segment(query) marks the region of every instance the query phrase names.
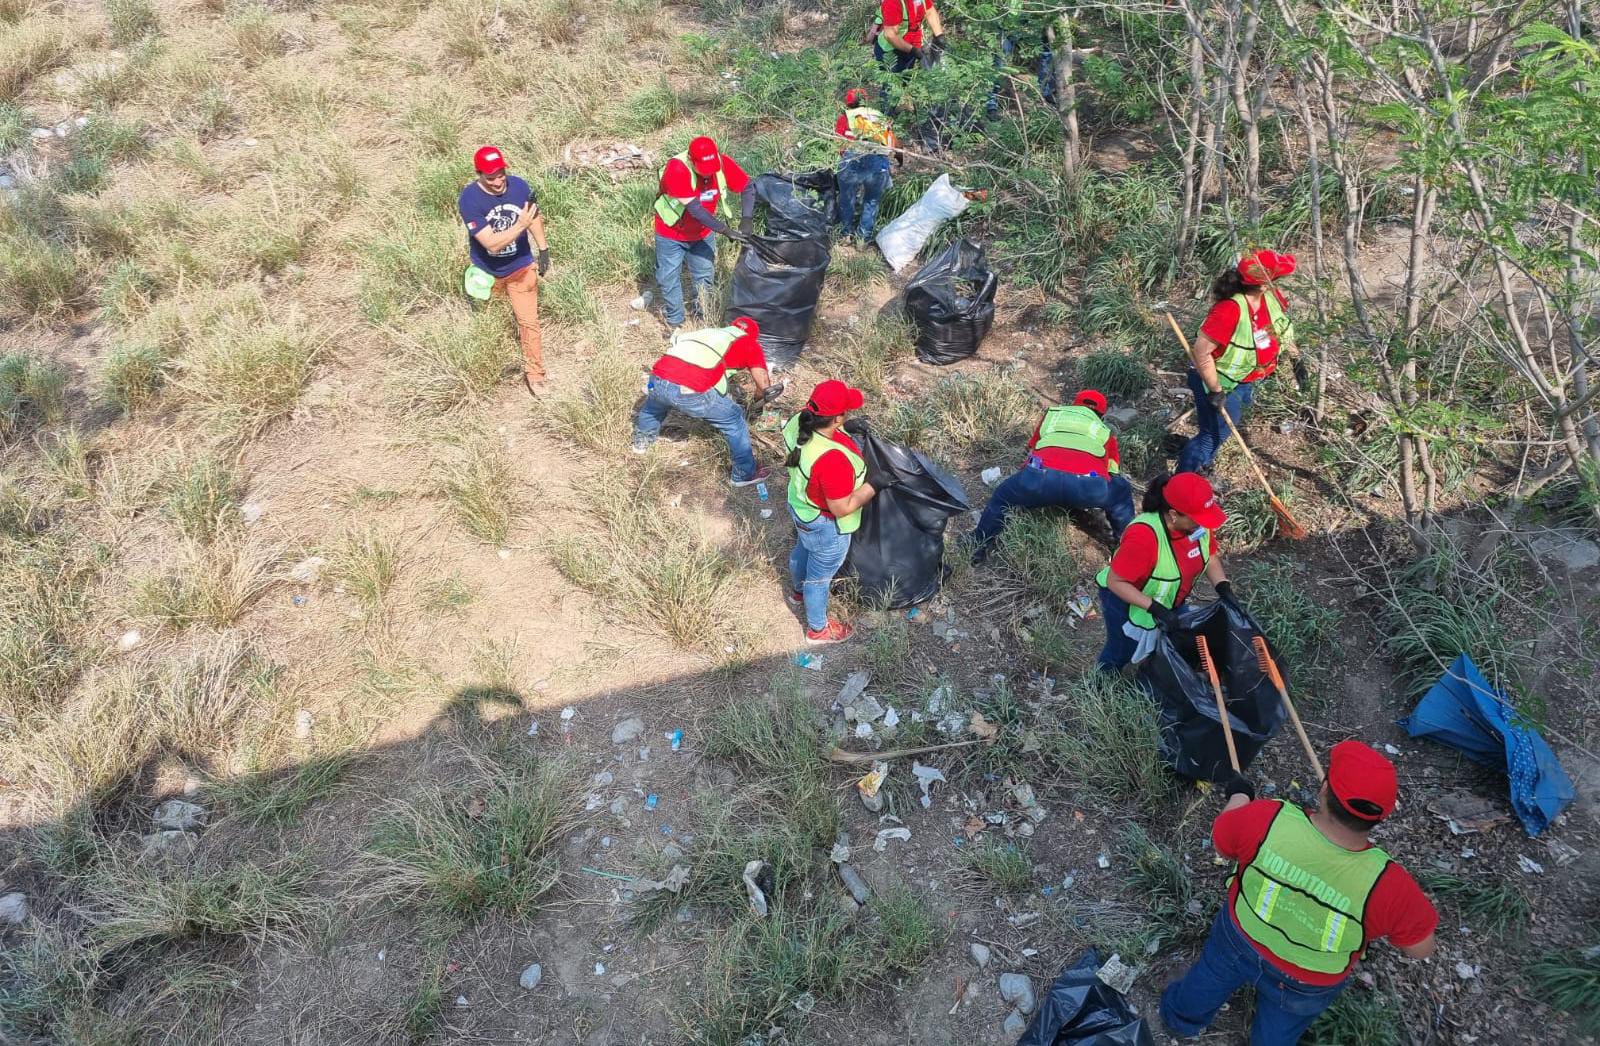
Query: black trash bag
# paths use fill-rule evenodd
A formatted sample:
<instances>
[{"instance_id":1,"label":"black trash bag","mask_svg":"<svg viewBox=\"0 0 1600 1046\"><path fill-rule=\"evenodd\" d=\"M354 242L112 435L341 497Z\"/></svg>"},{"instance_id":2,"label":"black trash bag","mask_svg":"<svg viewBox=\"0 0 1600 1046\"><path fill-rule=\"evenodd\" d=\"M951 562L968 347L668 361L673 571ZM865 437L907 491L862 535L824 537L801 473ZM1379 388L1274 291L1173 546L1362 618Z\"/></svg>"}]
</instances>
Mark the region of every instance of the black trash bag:
<instances>
[{"instance_id":1,"label":"black trash bag","mask_svg":"<svg viewBox=\"0 0 1600 1046\"><path fill-rule=\"evenodd\" d=\"M1135 1016L1126 998L1095 977L1102 962L1092 948L1078 960L1077 964L1062 971L1016 1046L1154 1046L1154 1040L1143 1019Z\"/></svg>"},{"instance_id":2,"label":"black trash bag","mask_svg":"<svg viewBox=\"0 0 1600 1046\"><path fill-rule=\"evenodd\" d=\"M831 255L825 239L778 239L752 235L752 244L741 252L733 276L727 322L745 316L759 323L761 344L770 367L787 367L797 360L808 338Z\"/></svg>"},{"instance_id":3,"label":"black trash bag","mask_svg":"<svg viewBox=\"0 0 1600 1046\"><path fill-rule=\"evenodd\" d=\"M1269 676L1262 671L1251 639L1262 632L1248 615L1220 601L1200 605L1186 604L1179 611L1179 626L1160 636L1152 654L1139 665L1139 680L1159 699L1163 758L1176 773L1192 779L1218 781L1232 773L1209 676L1199 666L1195 635L1205 634L1222 686L1241 770L1248 770L1251 762L1282 724L1287 713ZM1269 639L1269 649L1285 678L1290 669Z\"/></svg>"},{"instance_id":4,"label":"black trash bag","mask_svg":"<svg viewBox=\"0 0 1600 1046\"><path fill-rule=\"evenodd\" d=\"M774 239L800 239L827 240L837 212L837 184L834 170L821 170L794 174L767 172L754 179L753 188L758 204L766 207L765 236Z\"/></svg>"},{"instance_id":5,"label":"black trash bag","mask_svg":"<svg viewBox=\"0 0 1600 1046\"><path fill-rule=\"evenodd\" d=\"M870 473L890 474L900 482L878 493L863 509L861 525L853 535L844 569L858 579L862 599L870 605L896 609L924 602L939 592L943 579L944 535L949 518L971 509L961 483L919 452L877 437L866 425L852 420L845 427L860 447Z\"/></svg>"},{"instance_id":6,"label":"black trash bag","mask_svg":"<svg viewBox=\"0 0 1600 1046\"><path fill-rule=\"evenodd\" d=\"M993 325L995 313L994 300L998 285L997 276L986 266L983 248L965 238L951 244L924 265L906 287L904 308L917 330L916 354L924 362L940 365L950 364L972 356Z\"/></svg>"}]
</instances>

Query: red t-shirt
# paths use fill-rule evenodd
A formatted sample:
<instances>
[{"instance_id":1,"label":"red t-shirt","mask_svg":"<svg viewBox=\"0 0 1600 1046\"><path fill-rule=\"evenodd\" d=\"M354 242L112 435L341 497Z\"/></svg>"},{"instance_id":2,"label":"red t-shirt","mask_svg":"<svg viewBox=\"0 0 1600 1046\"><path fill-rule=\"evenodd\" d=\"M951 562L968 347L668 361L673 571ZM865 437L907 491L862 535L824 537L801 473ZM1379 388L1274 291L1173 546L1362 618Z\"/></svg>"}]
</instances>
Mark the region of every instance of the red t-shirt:
<instances>
[{"instance_id":1,"label":"red t-shirt","mask_svg":"<svg viewBox=\"0 0 1600 1046\"><path fill-rule=\"evenodd\" d=\"M922 42L922 33L921 29L926 9L926 0L882 0L880 7L880 20L885 28L895 28L905 22L909 10L909 27L900 35L910 46L920 46Z\"/></svg>"},{"instance_id":2,"label":"red t-shirt","mask_svg":"<svg viewBox=\"0 0 1600 1046\"><path fill-rule=\"evenodd\" d=\"M697 393L705 392L715 386L727 370L766 367L766 360L757 336L746 334L733 341L718 367L711 369L703 368L671 355L663 355L652 368L652 374L669 382L686 387Z\"/></svg>"},{"instance_id":3,"label":"red t-shirt","mask_svg":"<svg viewBox=\"0 0 1600 1046\"><path fill-rule=\"evenodd\" d=\"M1105 456L1099 457L1082 451L1053 447L1036 450L1041 428L1037 425L1028 445L1030 456L1037 457L1045 467L1080 476L1096 475L1107 479L1111 474L1107 463L1116 462L1120 468L1119 448L1115 435L1108 437Z\"/></svg>"},{"instance_id":4,"label":"red t-shirt","mask_svg":"<svg viewBox=\"0 0 1600 1046\"><path fill-rule=\"evenodd\" d=\"M716 176L693 174L686 164L674 158L665 165L660 181L659 190L661 194L683 201L689 201L697 196L702 206L715 216L720 196ZM670 239L687 242L703 240L710 235L710 230L686 212L676 224L669 226L657 215L654 220L656 232ZM730 193L743 193L748 187L749 177L730 156L722 155L721 160L724 179Z\"/></svg>"},{"instance_id":5,"label":"red t-shirt","mask_svg":"<svg viewBox=\"0 0 1600 1046\"><path fill-rule=\"evenodd\" d=\"M831 450L824 453L814 462L806 490L807 498L827 516L833 517L833 513L827 508L827 498L841 500L851 495L857 488L854 470L849 460L844 453ZM850 436L841 430L832 436L833 441L860 455L860 449ZM816 435L812 439L827 439L828 437Z\"/></svg>"},{"instance_id":6,"label":"red t-shirt","mask_svg":"<svg viewBox=\"0 0 1600 1046\"><path fill-rule=\"evenodd\" d=\"M1266 299L1263 294L1259 307L1252 309L1252 323L1257 351L1258 368L1245 378L1246 382L1255 381L1270 374L1275 370L1279 349L1278 341L1271 331ZM1213 304L1200 330L1219 345L1212 353L1213 358L1220 358L1234 336L1240 316L1240 306L1230 298ZM1282 294L1273 288L1280 304L1287 308L1287 302Z\"/></svg>"},{"instance_id":7,"label":"red t-shirt","mask_svg":"<svg viewBox=\"0 0 1600 1046\"><path fill-rule=\"evenodd\" d=\"M1126 528L1110 563L1111 570L1137 588L1142 588L1154 571L1158 553L1157 539L1152 529L1146 525L1130 526ZM1203 569L1199 545L1192 535L1179 535L1168 531L1168 539L1180 571L1181 581L1174 607L1183 603ZM1205 538L1208 543L1208 554L1214 557L1217 553L1215 535L1207 531Z\"/></svg>"},{"instance_id":8,"label":"red t-shirt","mask_svg":"<svg viewBox=\"0 0 1600 1046\"><path fill-rule=\"evenodd\" d=\"M1399 948L1417 945L1436 930L1439 915L1412 876L1392 861L1380 876L1364 908L1363 923L1367 942L1386 937ZM1217 852L1243 866L1253 860L1283 800L1259 799L1233 810L1223 812L1214 821L1212 837ZM1337 975L1311 971L1285 961L1252 940L1257 951L1275 967L1303 983L1322 986L1339 983L1349 972L1349 968ZM1233 910L1238 890L1237 875L1229 886L1228 907L1230 916L1238 926ZM1360 955L1351 957L1352 966Z\"/></svg>"}]
</instances>

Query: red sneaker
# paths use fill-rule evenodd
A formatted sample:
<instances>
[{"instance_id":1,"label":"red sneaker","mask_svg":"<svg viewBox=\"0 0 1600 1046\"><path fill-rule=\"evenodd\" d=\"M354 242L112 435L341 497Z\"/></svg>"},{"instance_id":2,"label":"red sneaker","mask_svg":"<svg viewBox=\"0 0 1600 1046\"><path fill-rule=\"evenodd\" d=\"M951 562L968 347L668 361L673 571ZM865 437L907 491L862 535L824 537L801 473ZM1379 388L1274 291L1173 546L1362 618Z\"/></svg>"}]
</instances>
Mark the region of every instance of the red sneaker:
<instances>
[{"instance_id":1,"label":"red sneaker","mask_svg":"<svg viewBox=\"0 0 1600 1046\"><path fill-rule=\"evenodd\" d=\"M834 621L829 621L828 625L820 631L806 630L806 641L812 645L823 645L842 642L850 638L854 632L853 626L845 623Z\"/></svg>"},{"instance_id":2,"label":"red sneaker","mask_svg":"<svg viewBox=\"0 0 1600 1046\"><path fill-rule=\"evenodd\" d=\"M792 591L785 594L786 601L791 607L800 608L804 606L804 600L803 593L799 591Z\"/></svg>"}]
</instances>

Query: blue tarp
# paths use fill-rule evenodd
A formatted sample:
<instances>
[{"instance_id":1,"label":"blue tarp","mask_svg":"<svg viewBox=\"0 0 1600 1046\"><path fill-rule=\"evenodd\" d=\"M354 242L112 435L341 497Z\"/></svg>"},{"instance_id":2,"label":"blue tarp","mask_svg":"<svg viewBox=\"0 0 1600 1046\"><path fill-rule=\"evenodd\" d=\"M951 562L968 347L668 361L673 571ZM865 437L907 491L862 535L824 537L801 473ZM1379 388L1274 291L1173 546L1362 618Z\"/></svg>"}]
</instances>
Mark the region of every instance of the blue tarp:
<instances>
[{"instance_id":1,"label":"blue tarp","mask_svg":"<svg viewBox=\"0 0 1600 1046\"><path fill-rule=\"evenodd\" d=\"M1511 806L1531 837L1540 834L1576 796L1573 784L1542 737L1519 718L1504 694L1491 686L1466 653L1460 654L1445 675L1424 695L1411 715L1397 721L1413 737L1427 737L1462 751L1474 761L1509 775Z\"/></svg>"}]
</instances>

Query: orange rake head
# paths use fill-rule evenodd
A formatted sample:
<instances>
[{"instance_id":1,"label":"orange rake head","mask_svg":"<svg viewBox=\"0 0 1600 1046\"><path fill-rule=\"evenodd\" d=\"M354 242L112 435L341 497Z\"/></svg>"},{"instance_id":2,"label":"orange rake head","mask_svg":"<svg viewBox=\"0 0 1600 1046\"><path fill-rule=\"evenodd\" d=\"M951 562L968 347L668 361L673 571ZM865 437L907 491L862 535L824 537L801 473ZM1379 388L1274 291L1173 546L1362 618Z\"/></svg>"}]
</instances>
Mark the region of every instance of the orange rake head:
<instances>
[{"instance_id":1,"label":"orange rake head","mask_svg":"<svg viewBox=\"0 0 1600 1046\"><path fill-rule=\"evenodd\" d=\"M1197 635L1195 639L1198 658L1201 666L1208 675L1213 684L1219 684L1219 676L1211 656L1207 639L1202 635Z\"/></svg>"},{"instance_id":2,"label":"orange rake head","mask_svg":"<svg viewBox=\"0 0 1600 1046\"><path fill-rule=\"evenodd\" d=\"M1264 637L1257 635L1252 638L1252 643L1256 651L1259 665L1262 671L1269 676L1275 687L1281 691L1286 688L1275 662L1270 653Z\"/></svg>"},{"instance_id":3,"label":"orange rake head","mask_svg":"<svg viewBox=\"0 0 1600 1046\"><path fill-rule=\"evenodd\" d=\"M1292 515L1288 509L1278 497L1270 494L1270 504L1278 519L1280 532L1285 536L1293 540L1303 540L1309 536L1307 531Z\"/></svg>"}]
</instances>

